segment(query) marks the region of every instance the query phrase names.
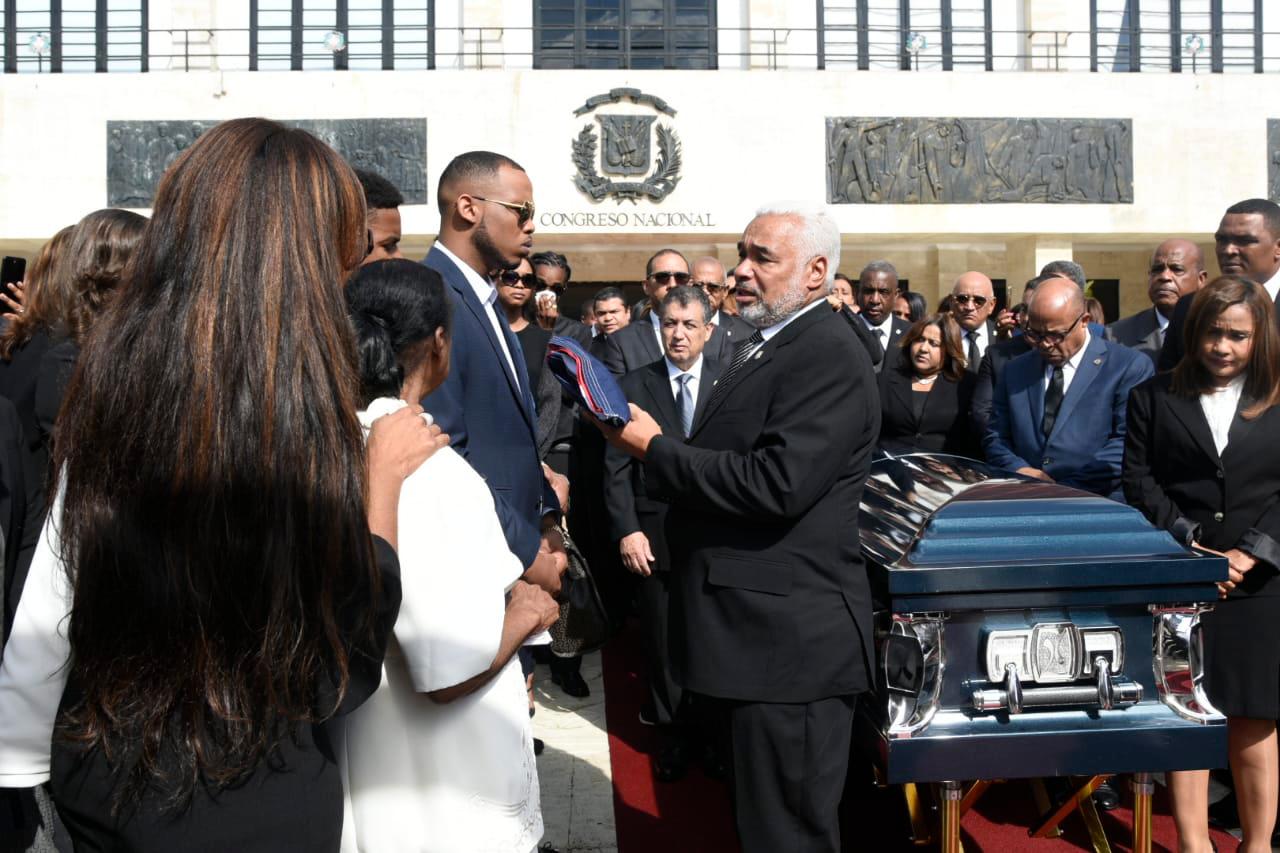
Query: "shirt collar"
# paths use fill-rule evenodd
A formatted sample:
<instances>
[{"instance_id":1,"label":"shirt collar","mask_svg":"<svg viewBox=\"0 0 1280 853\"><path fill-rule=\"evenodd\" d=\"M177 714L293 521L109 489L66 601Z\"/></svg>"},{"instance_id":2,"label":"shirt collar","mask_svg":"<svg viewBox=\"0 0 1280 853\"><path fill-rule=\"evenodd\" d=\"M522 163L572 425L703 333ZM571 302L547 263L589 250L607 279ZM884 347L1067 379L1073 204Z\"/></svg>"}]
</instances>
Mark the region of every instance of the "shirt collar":
<instances>
[{"instance_id":1,"label":"shirt collar","mask_svg":"<svg viewBox=\"0 0 1280 853\"><path fill-rule=\"evenodd\" d=\"M1274 303L1280 291L1280 269L1276 274L1271 277L1263 286Z\"/></svg>"},{"instance_id":2,"label":"shirt collar","mask_svg":"<svg viewBox=\"0 0 1280 853\"><path fill-rule=\"evenodd\" d=\"M1168 318L1157 309L1153 307L1152 309L1156 317L1159 331L1165 331L1169 325L1170 321Z\"/></svg>"},{"instance_id":3,"label":"shirt collar","mask_svg":"<svg viewBox=\"0 0 1280 853\"><path fill-rule=\"evenodd\" d=\"M491 282L460 259L445 246L442 241L437 240L434 245L459 268L467 282L473 290L478 300L487 307L492 305L496 300L496 290Z\"/></svg>"},{"instance_id":4,"label":"shirt collar","mask_svg":"<svg viewBox=\"0 0 1280 853\"><path fill-rule=\"evenodd\" d=\"M693 377L694 381L700 381L700 378L703 365L703 354L700 353L694 364L687 371L681 370L669 357L663 356L667 367L669 381L674 381L676 377L684 373L688 373Z\"/></svg>"},{"instance_id":5,"label":"shirt collar","mask_svg":"<svg viewBox=\"0 0 1280 853\"><path fill-rule=\"evenodd\" d=\"M711 319L710 323L711 325L719 327L721 323L721 311L717 310Z\"/></svg>"},{"instance_id":6,"label":"shirt collar","mask_svg":"<svg viewBox=\"0 0 1280 853\"><path fill-rule=\"evenodd\" d=\"M785 326L792 322L804 314L814 309L820 305L826 305L830 310L830 306L825 298L818 298L807 305L802 307L789 317L782 321L771 326L759 329L762 337L766 342L783 330ZM893 320L891 315L889 321Z\"/></svg>"},{"instance_id":7,"label":"shirt collar","mask_svg":"<svg viewBox=\"0 0 1280 853\"><path fill-rule=\"evenodd\" d=\"M661 336L661 318L656 310L651 310L649 313L649 319L655 331Z\"/></svg>"},{"instance_id":8,"label":"shirt collar","mask_svg":"<svg viewBox=\"0 0 1280 853\"><path fill-rule=\"evenodd\" d=\"M1063 365L1064 370L1068 369L1074 373L1078 368L1083 359L1091 341L1091 336L1086 326L1086 333L1084 342L1080 349ZM1045 364L1047 373L1052 371L1053 366L1046 361Z\"/></svg>"},{"instance_id":9,"label":"shirt collar","mask_svg":"<svg viewBox=\"0 0 1280 853\"><path fill-rule=\"evenodd\" d=\"M962 330L965 341L969 340L971 335L976 339L980 340L985 338L987 331L987 329L985 321L973 330Z\"/></svg>"},{"instance_id":10,"label":"shirt collar","mask_svg":"<svg viewBox=\"0 0 1280 853\"><path fill-rule=\"evenodd\" d=\"M883 332L886 336L891 334L894 316L891 311L882 322L878 325L873 324L867 319L865 314L861 313L859 315L868 328L868 329L879 332Z\"/></svg>"}]
</instances>

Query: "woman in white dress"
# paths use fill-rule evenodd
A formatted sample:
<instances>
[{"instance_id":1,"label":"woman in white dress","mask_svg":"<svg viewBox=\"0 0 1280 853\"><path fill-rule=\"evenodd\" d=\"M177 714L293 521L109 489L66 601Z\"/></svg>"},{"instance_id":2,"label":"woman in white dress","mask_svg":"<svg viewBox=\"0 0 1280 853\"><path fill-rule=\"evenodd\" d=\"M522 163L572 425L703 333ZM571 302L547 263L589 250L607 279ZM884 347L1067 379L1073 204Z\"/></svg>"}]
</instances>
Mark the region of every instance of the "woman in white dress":
<instances>
[{"instance_id":1,"label":"woman in white dress","mask_svg":"<svg viewBox=\"0 0 1280 853\"><path fill-rule=\"evenodd\" d=\"M446 447L405 480L399 507L403 599L392 642L387 649L382 686L359 710L342 721L349 810L344 827L344 852L437 851L444 853L527 853L536 847L543 830L525 686L515 654L527 639L548 629L559 613L555 601L539 587L509 579L521 575L517 559L508 549L488 486L461 456ZM347 286L347 300L360 351L364 425L427 395L445 379L449 366L449 304L440 275L418 263L392 259L363 267Z\"/></svg>"}]
</instances>

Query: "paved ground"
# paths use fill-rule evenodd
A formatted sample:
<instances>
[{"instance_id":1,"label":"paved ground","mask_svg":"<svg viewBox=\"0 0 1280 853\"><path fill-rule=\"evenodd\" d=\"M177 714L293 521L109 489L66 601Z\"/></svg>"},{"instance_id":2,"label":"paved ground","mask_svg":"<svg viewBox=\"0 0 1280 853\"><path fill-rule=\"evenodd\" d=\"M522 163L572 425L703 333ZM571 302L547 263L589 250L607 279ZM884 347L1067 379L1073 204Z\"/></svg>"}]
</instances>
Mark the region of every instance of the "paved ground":
<instances>
[{"instance_id":1,"label":"paved ground","mask_svg":"<svg viewBox=\"0 0 1280 853\"><path fill-rule=\"evenodd\" d=\"M551 682L548 667L539 665L535 678L535 701L534 734L545 742L545 749L538 761L545 832L543 841L551 844L563 853L617 853L609 747L605 722L604 692L600 655L596 653L583 659L582 674L591 689L591 695L582 700L569 697Z\"/></svg>"}]
</instances>

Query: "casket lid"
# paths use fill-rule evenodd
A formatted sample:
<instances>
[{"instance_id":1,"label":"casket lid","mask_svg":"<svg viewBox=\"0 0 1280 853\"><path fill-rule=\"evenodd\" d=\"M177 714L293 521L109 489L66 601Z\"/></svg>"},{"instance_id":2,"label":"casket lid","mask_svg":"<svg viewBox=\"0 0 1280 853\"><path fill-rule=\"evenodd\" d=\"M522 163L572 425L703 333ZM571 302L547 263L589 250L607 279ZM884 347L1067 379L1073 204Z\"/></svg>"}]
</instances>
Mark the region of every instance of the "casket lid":
<instances>
[{"instance_id":1,"label":"casket lid","mask_svg":"<svg viewBox=\"0 0 1280 853\"><path fill-rule=\"evenodd\" d=\"M970 459L940 454L916 454L873 461L859 512L860 541L874 571L886 571L890 594L989 592L997 590L1208 583L1225 579L1225 559L1205 557L1178 544L1166 531L1153 527L1137 509L1080 490L1023 477Z\"/></svg>"}]
</instances>

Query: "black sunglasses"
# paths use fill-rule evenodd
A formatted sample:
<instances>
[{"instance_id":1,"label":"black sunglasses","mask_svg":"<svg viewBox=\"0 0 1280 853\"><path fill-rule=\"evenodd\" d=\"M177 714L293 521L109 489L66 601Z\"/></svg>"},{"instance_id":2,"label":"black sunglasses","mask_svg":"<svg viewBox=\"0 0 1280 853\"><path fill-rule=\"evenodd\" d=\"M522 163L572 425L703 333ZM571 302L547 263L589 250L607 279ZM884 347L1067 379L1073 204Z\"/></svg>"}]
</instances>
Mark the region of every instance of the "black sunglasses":
<instances>
[{"instance_id":1,"label":"black sunglasses","mask_svg":"<svg viewBox=\"0 0 1280 853\"><path fill-rule=\"evenodd\" d=\"M480 201L484 201L501 205L516 212L518 225L522 226L529 222L533 217L535 213L535 208L532 201L526 201L518 204L516 203L472 195L472 198Z\"/></svg>"},{"instance_id":2,"label":"black sunglasses","mask_svg":"<svg viewBox=\"0 0 1280 853\"><path fill-rule=\"evenodd\" d=\"M535 278L535 290L541 292L549 290L558 295L562 295L565 291L564 285L549 285Z\"/></svg>"},{"instance_id":3,"label":"black sunglasses","mask_svg":"<svg viewBox=\"0 0 1280 853\"><path fill-rule=\"evenodd\" d=\"M536 279L532 273L521 274L513 270L506 270L499 273L498 277L501 284L510 287L514 287L521 284L528 289L532 289L535 287Z\"/></svg>"},{"instance_id":4,"label":"black sunglasses","mask_svg":"<svg viewBox=\"0 0 1280 853\"><path fill-rule=\"evenodd\" d=\"M981 295L959 294L952 297L954 303L965 304L972 302L976 308L981 308L991 299Z\"/></svg>"},{"instance_id":5,"label":"black sunglasses","mask_svg":"<svg viewBox=\"0 0 1280 853\"><path fill-rule=\"evenodd\" d=\"M690 281L690 274L683 272L658 271L651 274L651 278L658 283L664 285L673 280L677 286L684 286Z\"/></svg>"}]
</instances>

